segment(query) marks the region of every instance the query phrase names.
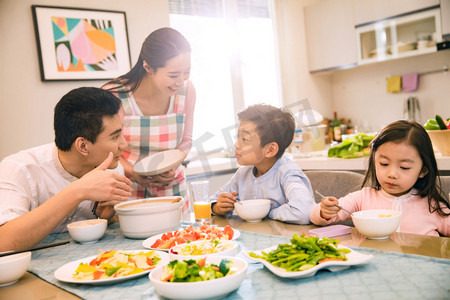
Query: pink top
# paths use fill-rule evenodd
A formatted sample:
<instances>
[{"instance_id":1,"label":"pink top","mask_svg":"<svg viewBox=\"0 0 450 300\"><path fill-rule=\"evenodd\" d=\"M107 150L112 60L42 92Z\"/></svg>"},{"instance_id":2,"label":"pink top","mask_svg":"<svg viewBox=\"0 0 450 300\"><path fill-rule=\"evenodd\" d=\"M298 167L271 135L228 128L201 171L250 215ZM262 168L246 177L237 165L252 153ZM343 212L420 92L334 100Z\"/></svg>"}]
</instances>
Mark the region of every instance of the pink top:
<instances>
[{"instance_id":1,"label":"pink top","mask_svg":"<svg viewBox=\"0 0 450 300\"><path fill-rule=\"evenodd\" d=\"M445 236L450 236L450 217L442 217L436 212L430 213L429 211L427 198L422 198L414 193L418 192L413 189L407 194L397 197L388 194L382 190L375 190L374 188L366 187L361 190L351 193L339 199L339 204L344 208L351 212L373 209L394 209L402 213L400 226L397 231L407 233L427 235L439 236L439 233ZM310 216L311 222L317 225L326 225L346 220L351 218L349 214L343 210L339 211L337 216L327 221L320 216L320 202L313 207ZM448 209L443 210L448 213Z\"/></svg>"}]
</instances>

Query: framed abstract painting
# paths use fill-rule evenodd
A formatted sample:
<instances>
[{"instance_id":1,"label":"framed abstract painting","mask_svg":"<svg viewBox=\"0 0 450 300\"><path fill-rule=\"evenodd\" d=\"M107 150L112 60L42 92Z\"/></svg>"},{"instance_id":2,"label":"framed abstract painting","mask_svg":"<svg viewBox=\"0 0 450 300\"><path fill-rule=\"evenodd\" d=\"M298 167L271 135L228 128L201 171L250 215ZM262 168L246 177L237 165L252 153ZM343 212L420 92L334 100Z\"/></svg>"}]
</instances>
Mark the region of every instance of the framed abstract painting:
<instances>
[{"instance_id":1,"label":"framed abstract painting","mask_svg":"<svg viewBox=\"0 0 450 300\"><path fill-rule=\"evenodd\" d=\"M77 80L98 80L111 79L124 74L129 71L131 65L125 12L118 11L98 10L79 8L32 5L32 10L40 63L41 81Z\"/></svg>"}]
</instances>

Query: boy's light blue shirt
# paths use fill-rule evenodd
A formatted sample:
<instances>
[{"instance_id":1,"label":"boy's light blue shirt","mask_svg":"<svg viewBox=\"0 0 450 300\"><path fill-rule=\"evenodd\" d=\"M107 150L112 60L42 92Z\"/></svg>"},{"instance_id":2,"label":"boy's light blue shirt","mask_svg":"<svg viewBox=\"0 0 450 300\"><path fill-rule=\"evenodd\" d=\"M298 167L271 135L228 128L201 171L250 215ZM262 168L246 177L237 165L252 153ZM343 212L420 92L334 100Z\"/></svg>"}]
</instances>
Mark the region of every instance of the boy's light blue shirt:
<instances>
[{"instance_id":1,"label":"boy's light blue shirt","mask_svg":"<svg viewBox=\"0 0 450 300\"><path fill-rule=\"evenodd\" d=\"M269 213L270 219L299 224L310 224L309 218L310 212L315 203L312 188L309 180L295 162L283 156L274 165L268 172L259 177L255 177L253 173L254 166L244 166L239 168L227 184L223 186L224 192L229 193L236 191L238 194L237 198L240 200L263 199L270 199L273 205ZM217 191L214 195L210 197L211 203L216 202L222 191Z\"/></svg>"}]
</instances>

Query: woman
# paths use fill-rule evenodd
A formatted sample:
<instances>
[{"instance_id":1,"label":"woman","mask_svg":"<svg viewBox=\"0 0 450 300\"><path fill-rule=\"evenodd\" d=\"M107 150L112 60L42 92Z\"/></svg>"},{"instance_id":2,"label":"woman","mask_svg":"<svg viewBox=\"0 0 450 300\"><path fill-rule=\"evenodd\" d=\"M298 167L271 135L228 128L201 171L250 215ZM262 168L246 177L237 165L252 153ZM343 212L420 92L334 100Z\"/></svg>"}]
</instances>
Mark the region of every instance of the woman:
<instances>
[{"instance_id":1,"label":"woman","mask_svg":"<svg viewBox=\"0 0 450 300\"><path fill-rule=\"evenodd\" d=\"M189 80L191 64L191 48L189 42L177 31L171 28L161 28L151 33L144 42L137 62L128 73L107 83L103 88L112 91L121 99L124 115L124 128L123 133L128 143L128 148L124 151L120 161L125 170L125 174L132 180L133 197L140 198L175 195L185 196L186 186L183 168L181 164L162 174L148 177L134 173L133 166L139 160L153 153L170 149L180 149L186 158L190 150L192 142L193 116L196 96L194 87Z\"/></svg>"}]
</instances>

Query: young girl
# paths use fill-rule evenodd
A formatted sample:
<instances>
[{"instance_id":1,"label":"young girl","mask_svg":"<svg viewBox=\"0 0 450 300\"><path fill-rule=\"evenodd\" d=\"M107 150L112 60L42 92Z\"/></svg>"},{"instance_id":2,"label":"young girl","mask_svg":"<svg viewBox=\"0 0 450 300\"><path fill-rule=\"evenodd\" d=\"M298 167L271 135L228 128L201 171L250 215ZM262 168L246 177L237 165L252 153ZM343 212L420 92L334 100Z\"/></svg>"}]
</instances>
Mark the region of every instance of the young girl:
<instances>
[{"instance_id":1,"label":"young girl","mask_svg":"<svg viewBox=\"0 0 450 300\"><path fill-rule=\"evenodd\" d=\"M339 205L351 212L373 209L393 209L402 212L401 223L398 230L400 232L438 236L439 235L450 236L450 208L448 197L441 189L436 160L433 151L431 141L427 133L421 125L415 122L400 120L387 125L376 137L372 142L368 169L360 191L355 192L339 199L332 197L323 198L321 202L312 209L310 219L315 225L324 225L350 219L350 215L335 205Z\"/></svg>"}]
</instances>

